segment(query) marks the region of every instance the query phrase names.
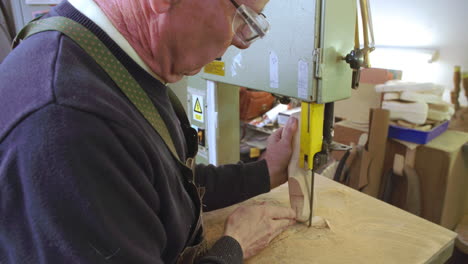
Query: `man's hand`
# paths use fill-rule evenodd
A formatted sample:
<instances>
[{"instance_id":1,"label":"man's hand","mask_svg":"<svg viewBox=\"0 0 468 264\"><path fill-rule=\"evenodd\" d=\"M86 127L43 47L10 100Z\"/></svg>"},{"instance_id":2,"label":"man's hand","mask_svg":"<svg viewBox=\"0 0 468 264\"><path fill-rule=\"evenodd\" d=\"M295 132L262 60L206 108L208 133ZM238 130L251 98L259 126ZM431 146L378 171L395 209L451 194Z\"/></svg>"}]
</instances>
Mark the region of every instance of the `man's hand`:
<instances>
[{"instance_id":1,"label":"man's hand","mask_svg":"<svg viewBox=\"0 0 468 264\"><path fill-rule=\"evenodd\" d=\"M270 176L270 185L272 189L286 182L288 177L288 166L292 153L293 146L292 145L292 140L293 136L298 128L298 122L296 118L291 117L284 128L280 128L268 138L267 148L260 158L266 160L268 169Z\"/></svg>"},{"instance_id":2,"label":"man's hand","mask_svg":"<svg viewBox=\"0 0 468 264\"><path fill-rule=\"evenodd\" d=\"M241 246L245 260L255 255L269 244L271 240L295 223L295 212L290 208L269 205L263 204L250 206L242 206L238 208L226 219L224 236L230 236L237 240Z\"/></svg>"}]
</instances>

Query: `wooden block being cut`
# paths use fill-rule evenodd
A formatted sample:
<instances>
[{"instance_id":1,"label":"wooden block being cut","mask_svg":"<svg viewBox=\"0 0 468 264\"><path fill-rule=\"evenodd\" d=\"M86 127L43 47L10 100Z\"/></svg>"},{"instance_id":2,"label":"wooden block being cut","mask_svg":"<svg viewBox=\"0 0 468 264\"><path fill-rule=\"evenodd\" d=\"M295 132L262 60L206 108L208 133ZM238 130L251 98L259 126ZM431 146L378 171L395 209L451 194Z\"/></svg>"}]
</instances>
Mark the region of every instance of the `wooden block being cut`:
<instances>
[{"instance_id":1,"label":"wooden block being cut","mask_svg":"<svg viewBox=\"0 0 468 264\"><path fill-rule=\"evenodd\" d=\"M311 176L307 176L307 174L301 175L296 174L295 176L289 177L288 181L289 187L289 194L291 207L296 213L296 220L300 222L304 222L308 221L310 214L310 180Z\"/></svg>"},{"instance_id":2,"label":"wooden block being cut","mask_svg":"<svg viewBox=\"0 0 468 264\"><path fill-rule=\"evenodd\" d=\"M300 150L300 129L301 125L300 116L300 112L293 115L298 121L298 128L293 138L293 153L288 167L288 171L289 179L288 177L289 194L291 207L296 213L296 220L300 222L305 222L309 219L310 213L310 194L311 176L311 172L299 166ZM316 200L314 199L314 205Z\"/></svg>"}]
</instances>

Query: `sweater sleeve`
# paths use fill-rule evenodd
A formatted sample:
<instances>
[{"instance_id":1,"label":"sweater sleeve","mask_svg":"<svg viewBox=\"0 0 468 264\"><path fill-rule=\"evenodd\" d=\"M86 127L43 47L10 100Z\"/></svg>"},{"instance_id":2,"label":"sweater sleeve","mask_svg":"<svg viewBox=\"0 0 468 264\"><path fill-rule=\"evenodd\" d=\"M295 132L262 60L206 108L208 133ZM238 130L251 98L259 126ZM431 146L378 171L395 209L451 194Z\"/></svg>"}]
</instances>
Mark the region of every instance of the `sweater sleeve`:
<instances>
[{"instance_id":1,"label":"sweater sleeve","mask_svg":"<svg viewBox=\"0 0 468 264\"><path fill-rule=\"evenodd\" d=\"M23 120L0 145L0 213L0 263L162 263L161 253L167 244L167 234L158 215L159 207L159 198L139 161L129 155L129 150L121 141L108 124L91 114L55 105L49 105ZM1 251L8 248L8 252Z\"/></svg>"},{"instance_id":2,"label":"sweater sleeve","mask_svg":"<svg viewBox=\"0 0 468 264\"><path fill-rule=\"evenodd\" d=\"M229 165L225 165L217 167L212 165L197 165L195 172L196 183L202 187L205 187L205 194L203 198L204 211L210 211L229 206L263 193L269 192L270 188L270 180L266 160L249 163L240 163Z\"/></svg>"},{"instance_id":3,"label":"sweater sleeve","mask_svg":"<svg viewBox=\"0 0 468 264\"><path fill-rule=\"evenodd\" d=\"M270 191L270 180L266 160L259 161L245 164L241 162L235 164L219 166L207 165L200 164L196 166L195 175L197 184L205 188L205 194L203 198L204 211L214 210L237 203L266 192ZM243 263L243 255L241 245L233 238L228 236L224 236L219 239L202 259L197 263L232 264Z\"/></svg>"},{"instance_id":4,"label":"sweater sleeve","mask_svg":"<svg viewBox=\"0 0 468 264\"><path fill-rule=\"evenodd\" d=\"M197 264L206 264L210 263L215 264L239 264L243 263L243 254L242 249L239 243L233 238L229 236L223 236L216 242L208 252Z\"/></svg>"}]
</instances>

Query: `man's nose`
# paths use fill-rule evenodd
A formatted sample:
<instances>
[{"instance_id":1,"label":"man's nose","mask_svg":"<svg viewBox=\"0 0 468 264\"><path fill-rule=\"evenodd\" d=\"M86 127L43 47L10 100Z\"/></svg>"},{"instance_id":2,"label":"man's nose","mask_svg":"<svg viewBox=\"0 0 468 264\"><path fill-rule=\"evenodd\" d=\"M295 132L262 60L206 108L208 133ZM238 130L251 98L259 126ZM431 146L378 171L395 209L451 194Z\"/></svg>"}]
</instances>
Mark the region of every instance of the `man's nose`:
<instances>
[{"instance_id":1,"label":"man's nose","mask_svg":"<svg viewBox=\"0 0 468 264\"><path fill-rule=\"evenodd\" d=\"M247 44L240 39L237 35L234 35L233 39L231 43L231 45L233 45L240 49L247 49L250 45L251 44Z\"/></svg>"}]
</instances>

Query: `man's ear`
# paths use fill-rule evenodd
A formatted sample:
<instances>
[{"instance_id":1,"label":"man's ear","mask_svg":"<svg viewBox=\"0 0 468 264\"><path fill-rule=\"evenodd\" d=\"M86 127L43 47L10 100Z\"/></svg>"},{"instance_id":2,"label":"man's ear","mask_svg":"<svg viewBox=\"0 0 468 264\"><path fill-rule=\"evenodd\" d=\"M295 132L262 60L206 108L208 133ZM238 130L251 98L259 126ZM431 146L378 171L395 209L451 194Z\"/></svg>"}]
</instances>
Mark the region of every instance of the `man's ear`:
<instances>
[{"instance_id":1,"label":"man's ear","mask_svg":"<svg viewBox=\"0 0 468 264\"><path fill-rule=\"evenodd\" d=\"M173 4L174 0L147 0L150 1L150 5L153 11L159 14L161 14L167 12Z\"/></svg>"}]
</instances>

